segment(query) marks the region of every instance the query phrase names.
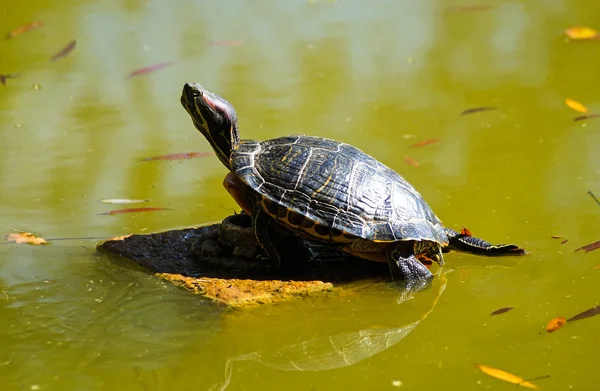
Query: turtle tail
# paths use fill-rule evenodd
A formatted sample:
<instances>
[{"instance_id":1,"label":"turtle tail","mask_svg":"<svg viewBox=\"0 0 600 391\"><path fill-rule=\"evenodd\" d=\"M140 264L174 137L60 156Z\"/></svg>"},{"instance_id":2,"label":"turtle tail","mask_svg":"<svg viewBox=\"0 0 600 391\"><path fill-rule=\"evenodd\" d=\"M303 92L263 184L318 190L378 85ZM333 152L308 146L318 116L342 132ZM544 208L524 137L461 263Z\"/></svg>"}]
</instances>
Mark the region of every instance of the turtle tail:
<instances>
[{"instance_id":1,"label":"turtle tail","mask_svg":"<svg viewBox=\"0 0 600 391\"><path fill-rule=\"evenodd\" d=\"M508 244L504 244L494 245L482 239L458 232L448 228L444 228L448 238L449 244L443 248L443 252L456 251L464 252L478 255L489 256L520 255L526 254L525 250L516 245Z\"/></svg>"}]
</instances>

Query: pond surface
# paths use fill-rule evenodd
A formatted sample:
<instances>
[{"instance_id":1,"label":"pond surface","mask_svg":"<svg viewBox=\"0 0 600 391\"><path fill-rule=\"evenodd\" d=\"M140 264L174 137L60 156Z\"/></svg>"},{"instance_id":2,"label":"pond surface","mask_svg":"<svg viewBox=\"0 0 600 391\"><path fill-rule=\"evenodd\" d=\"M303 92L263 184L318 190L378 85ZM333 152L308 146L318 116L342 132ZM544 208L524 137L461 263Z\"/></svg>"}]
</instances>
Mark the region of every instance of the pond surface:
<instances>
[{"instance_id":1,"label":"pond surface","mask_svg":"<svg viewBox=\"0 0 600 391\"><path fill-rule=\"evenodd\" d=\"M52 242L51 246L0 245L0 378L3 390L280 390L507 389L514 386L484 375L473 364L486 364L529 379L550 375L534 383L547 390L595 390L600 379L597 369L599 317L577 321L550 335L544 329L549 320L559 315L569 317L600 303L600 252L572 251L600 239L600 208L586 192L600 193L600 119L573 121L578 114L563 103L569 97L600 113L598 68L600 41L573 42L565 38L563 29L580 24L598 28L599 3L582 0L462 1L407 0L366 2L360 1L142 1L4 0L0 6L1 34L38 20L44 25L0 42L0 74L19 73L0 87L0 223L6 234L16 230L35 232L47 238L82 238ZM177 161L141 161L148 156L211 150L179 103L181 88L188 81L197 82L227 98L237 108L243 138L264 139L297 133L333 138L356 145L404 175L417 188L448 227L465 228L490 241L522 244L531 254L521 258L487 259L453 253L446 256L446 267L429 290L407 299L377 284L342 294L244 311L228 311L159 280L142 270L94 251L95 238L159 231L220 220L238 208L220 185L226 172L215 156ZM99 203L104 198L151 199L145 206L170 208L149 213L98 215L121 206ZM165 68L128 78L134 69L167 62ZM75 38L76 49L56 61L49 60ZM460 116L465 109L492 106L498 109ZM510 305L514 310L491 318L490 312ZM412 149L411 145L434 138L440 141Z\"/></svg>"}]
</instances>

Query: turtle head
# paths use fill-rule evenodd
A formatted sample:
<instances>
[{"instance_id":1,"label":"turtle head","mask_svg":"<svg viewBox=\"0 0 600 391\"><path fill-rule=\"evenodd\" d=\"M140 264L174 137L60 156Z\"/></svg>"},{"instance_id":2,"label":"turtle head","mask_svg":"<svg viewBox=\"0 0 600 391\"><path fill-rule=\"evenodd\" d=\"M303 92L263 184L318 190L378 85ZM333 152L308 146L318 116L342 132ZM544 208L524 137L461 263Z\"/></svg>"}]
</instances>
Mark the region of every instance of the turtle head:
<instances>
[{"instance_id":1,"label":"turtle head","mask_svg":"<svg viewBox=\"0 0 600 391\"><path fill-rule=\"evenodd\" d=\"M235 110L229 102L217 95L207 90L199 84L195 83L186 83L183 88L181 99L181 103L191 117L195 126L208 140L221 162L229 169L231 169L230 158L232 150L239 144L239 136L237 115Z\"/></svg>"}]
</instances>

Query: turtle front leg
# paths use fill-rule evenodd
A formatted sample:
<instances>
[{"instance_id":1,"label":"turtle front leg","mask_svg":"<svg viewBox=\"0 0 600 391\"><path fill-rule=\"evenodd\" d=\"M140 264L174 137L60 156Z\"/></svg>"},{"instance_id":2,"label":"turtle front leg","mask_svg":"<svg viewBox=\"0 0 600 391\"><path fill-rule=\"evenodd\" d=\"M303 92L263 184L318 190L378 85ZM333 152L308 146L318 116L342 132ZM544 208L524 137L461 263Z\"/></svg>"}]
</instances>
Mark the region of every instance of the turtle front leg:
<instances>
[{"instance_id":1,"label":"turtle front leg","mask_svg":"<svg viewBox=\"0 0 600 391\"><path fill-rule=\"evenodd\" d=\"M253 208L252 217L252 224L254 228L256 238L258 243L262 247L270 261L273 267L278 267L281 265L281 257L272 237L273 229L272 225L274 222L258 205Z\"/></svg>"},{"instance_id":2,"label":"turtle front leg","mask_svg":"<svg viewBox=\"0 0 600 391\"><path fill-rule=\"evenodd\" d=\"M431 279L433 276L426 266L418 260L414 254L412 242L400 242L389 249L386 253L386 257L393 280L422 280Z\"/></svg>"}]
</instances>

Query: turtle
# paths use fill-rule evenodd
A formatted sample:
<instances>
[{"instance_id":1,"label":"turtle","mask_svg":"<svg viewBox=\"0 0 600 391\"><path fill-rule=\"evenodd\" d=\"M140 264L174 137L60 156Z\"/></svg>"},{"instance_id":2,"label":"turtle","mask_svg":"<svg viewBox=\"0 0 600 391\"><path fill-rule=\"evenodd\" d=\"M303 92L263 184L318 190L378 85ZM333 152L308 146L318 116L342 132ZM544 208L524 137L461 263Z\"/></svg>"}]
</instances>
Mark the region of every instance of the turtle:
<instances>
[{"instance_id":1,"label":"turtle","mask_svg":"<svg viewBox=\"0 0 600 391\"><path fill-rule=\"evenodd\" d=\"M429 268L434 262L442 266L444 262L442 253L455 250L482 255L521 255L526 252L516 245L508 244L494 245L484 240L445 227L418 191L398 173L363 151L349 144L326 138L307 135L289 135L262 141L240 139L237 114L233 106L228 101L197 83L185 83L180 102L190 116L195 127L206 137L217 157L228 170L223 185L244 212L250 215L257 241L274 265L280 265L282 250L279 245L276 233L282 231L302 239L338 246L343 251L367 260L387 262L393 280L421 280L433 278Z\"/></svg>"}]
</instances>

